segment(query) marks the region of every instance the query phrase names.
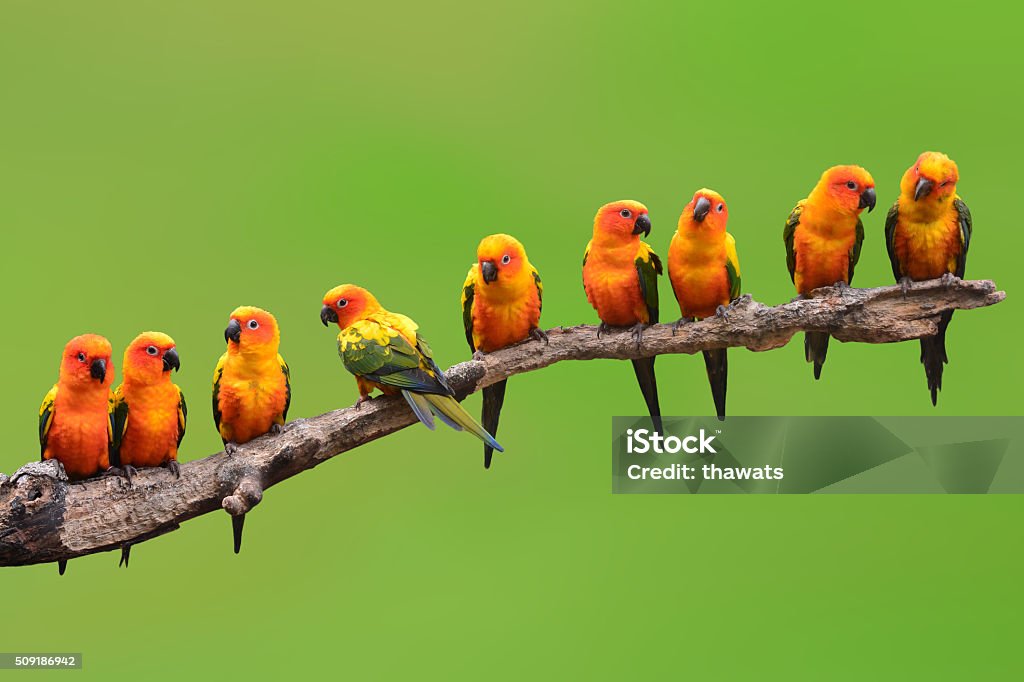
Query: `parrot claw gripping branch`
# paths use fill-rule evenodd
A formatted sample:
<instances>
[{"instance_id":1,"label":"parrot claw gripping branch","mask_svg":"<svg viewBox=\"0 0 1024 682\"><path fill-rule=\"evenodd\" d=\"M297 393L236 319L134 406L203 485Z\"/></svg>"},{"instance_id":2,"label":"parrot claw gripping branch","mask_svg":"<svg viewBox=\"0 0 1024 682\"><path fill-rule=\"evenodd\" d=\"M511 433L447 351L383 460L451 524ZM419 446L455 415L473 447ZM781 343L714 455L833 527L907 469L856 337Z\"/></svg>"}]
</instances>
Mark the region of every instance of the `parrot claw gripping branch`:
<instances>
[{"instance_id":1,"label":"parrot claw gripping branch","mask_svg":"<svg viewBox=\"0 0 1024 682\"><path fill-rule=\"evenodd\" d=\"M9 478L0 473L0 567L59 562L99 552L116 551L177 529L183 522L220 508L239 519L261 501L265 489L349 450L413 424L418 420L401 395L376 397L362 405L290 422L281 433L257 437L237 446L244 458L220 453L180 465L180 478L167 468L142 467L129 486L121 477L107 476L69 482L54 459L25 465ZM456 365L446 372L447 384L457 401L517 374L537 370L560 361L600 359L638 360L664 354L689 354L734 346L762 352L786 345L796 333L825 332L841 342L886 343L933 337L950 311L991 306L1006 298L993 282L948 278L914 282L913 287L894 286L866 289L821 287L796 301L770 308L745 295L733 302L726 318L715 315L680 326L656 323L644 329L642 346L638 347L629 328L614 328L599 338L593 325L547 329L547 344L529 339Z\"/></svg>"}]
</instances>

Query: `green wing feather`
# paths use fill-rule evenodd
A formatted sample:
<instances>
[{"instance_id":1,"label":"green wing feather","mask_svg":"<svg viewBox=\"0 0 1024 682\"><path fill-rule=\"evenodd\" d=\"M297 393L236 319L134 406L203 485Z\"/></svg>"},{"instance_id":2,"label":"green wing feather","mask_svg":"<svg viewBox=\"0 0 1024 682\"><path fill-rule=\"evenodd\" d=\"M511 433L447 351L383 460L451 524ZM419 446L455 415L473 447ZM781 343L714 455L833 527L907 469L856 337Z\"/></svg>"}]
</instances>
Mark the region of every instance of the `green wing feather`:
<instances>
[{"instance_id":1,"label":"green wing feather","mask_svg":"<svg viewBox=\"0 0 1024 682\"><path fill-rule=\"evenodd\" d=\"M212 391L212 400L213 416L219 433L222 419L222 414L219 405L219 400L220 384L227 356L225 353L221 357L215 369Z\"/></svg>"},{"instance_id":2,"label":"green wing feather","mask_svg":"<svg viewBox=\"0 0 1024 682\"><path fill-rule=\"evenodd\" d=\"M476 349L473 337L473 330L472 309L475 296L475 286L470 276L463 288L462 297L462 314L466 338L471 350L475 353Z\"/></svg>"},{"instance_id":3,"label":"green wing feather","mask_svg":"<svg viewBox=\"0 0 1024 682\"><path fill-rule=\"evenodd\" d=\"M649 317L648 324L656 324L659 320L659 305L657 283L657 276L661 275L663 271L662 263L655 253L648 246L638 257L635 262L641 291Z\"/></svg>"},{"instance_id":4,"label":"green wing feather","mask_svg":"<svg viewBox=\"0 0 1024 682\"><path fill-rule=\"evenodd\" d=\"M852 285L855 267L859 260L864 239L864 229L862 221L858 218L856 226L855 239L854 243L851 248L849 255L849 259L847 283Z\"/></svg>"},{"instance_id":5,"label":"green wing feather","mask_svg":"<svg viewBox=\"0 0 1024 682\"><path fill-rule=\"evenodd\" d=\"M542 312L543 300L543 286L541 278L538 271L533 267L532 272L533 279L537 290L539 308L538 312Z\"/></svg>"},{"instance_id":6,"label":"green wing feather","mask_svg":"<svg viewBox=\"0 0 1024 682\"><path fill-rule=\"evenodd\" d=\"M361 333L356 327L351 327L340 333L338 342L339 354L347 370L353 374L381 384L419 392L449 394L447 386L439 380L430 369L435 367L428 346L417 336L417 347L413 347L400 335L388 335L387 343L382 343Z\"/></svg>"},{"instance_id":7,"label":"green wing feather","mask_svg":"<svg viewBox=\"0 0 1024 682\"><path fill-rule=\"evenodd\" d=\"M958 258L956 276L962 279L965 275L967 254L972 236L973 228L973 222L971 214L965 203L958 197L954 200L953 204L958 214L962 246Z\"/></svg>"},{"instance_id":8,"label":"green wing feather","mask_svg":"<svg viewBox=\"0 0 1024 682\"><path fill-rule=\"evenodd\" d=\"M796 257L795 246L795 235L796 229L800 222L800 218L802 211L802 205L798 204L793 210L787 219L784 230L783 237L786 249L787 259L787 266L791 277L791 281L795 282Z\"/></svg>"},{"instance_id":9,"label":"green wing feather","mask_svg":"<svg viewBox=\"0 0 1024 682\"><path fill-rule=\"evenodd\" d=\"M178 422L178 434L177 443L179 447L185 434L187 419L187 406L184 394L179 387L178 389L178 408L177 412Z\"/></svg>"},{"instance_id":10,"label":"green wing feather","mask_svg":"<svg viewBox=\"0 0 1024 682\"><path fill-rule=\"evenodd\" d=\"M285 361L282 356L278 355L278 359L280 367L285 379L286 401L280 423L283 424L286 420L290 405L292 395L290 379L290 369L288 365Z\"/></svg>"},{"instance_id":11,"label":"green wing feather","mask_svg":"<svg viewBox=\"0 0 1024 682\"><path fill-rule=\"evenodd\" d=\"M49 431L52 425L55 413L54 406L58 388L55 384L46 394L40 406L39 419L39 430L40 452L41 462L46 449Z\"/></svg>"},{"instance_id":12,"label":"green wing feather","mask_svg":"<svg viewBox=\"0 0 1024 682\"><path fill-rule=\"evenodd\" d=\"M898 282L902 277L902 270L896 253L894 240L898 219L898 201L893 204L887 215L885 225L885 233L886 246L894 278Z\"/></svg>"}]
</instances>

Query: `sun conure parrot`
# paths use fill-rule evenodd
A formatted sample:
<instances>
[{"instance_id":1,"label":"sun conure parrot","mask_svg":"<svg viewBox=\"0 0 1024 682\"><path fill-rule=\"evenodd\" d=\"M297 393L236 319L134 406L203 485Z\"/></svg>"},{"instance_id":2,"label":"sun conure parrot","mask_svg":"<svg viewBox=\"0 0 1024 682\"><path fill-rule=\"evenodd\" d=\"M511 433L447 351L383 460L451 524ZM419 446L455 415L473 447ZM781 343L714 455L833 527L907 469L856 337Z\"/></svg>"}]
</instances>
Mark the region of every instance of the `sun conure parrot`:
<instances>
[{"instance_id":1,"label":"sun conure parrot","mask_svg":"<svg viewBox=\"0 0 1024 682\"><path fill-rule=\"evenodd\" d=\"M267 433L279 433L284 426L291 398L290 373L289 367L279 353L280 333L276 319L271 313L256 307L242 306L232 312L229 323L224 333L227 349L218 361L213 378L213 411L214 419L228 455L239 452L238 446ZM240 552L244 515L232 516L235 554Z\"/></svg>"},{"instance_id":2,"label":"sun conure parrot","mask_svg":"<svg viewBox=\"0 0 1024 682\"><path fill-rule=\"evenodd\" d=\"M418 325L405 315L386 311L366 289L345 283L332 289L323 297L320 318L325 326L335 322L341 330L337 338L339 355L346 369L355 376L359 394L357 408L368 400L372 391L377 388L386 395L402 395L420 421L430 429L434 428L434 416L455 430L467 430L501 453L503 449L494 438L465 411L456 399L443 373L433 359L430 348L417 331Z\"/></svg>"},{"instance_id":3,"label":"sun conure parrot","mask_svg":"<svg viewBox=\"0 0 1024 682\"><path fill-rule=\"evenodd\" d=\"M831 167L825 171L808 197L800 201L787 219L783 235L787 256L787 265L792 279L800 296L806 296L814 289L827 286L846 287L852 282L855 266L858 262L864 237L863 225L859 217L865 207L870 212L877 205L873 177L862 167L851 165ZM819 379L826 358L829 336L827 332L806 332L805 337L805 357L808 362L813 362L815 379Z\"/></svg>"},{"instance_id":4,"label":"sun conure parrot","mask_svg":"<svg viewBox=\"0 0 1024 682\"><path fill-rule=\"evenodd\" d=\"M64 348L57 382L44 397L39 413L39 435L42 461L56 459L63 468L70 480L80 480L108 470L115 455L113 412L114 402L111 390L115 369L111 359L112 347L106 338L93 334L86 334L71 339ZM59 574L63 575L67 561L58 561Z\"/></svg>"},{"instance_id":5,"label":"sun conure parrot","mask_svg":"<svg viewBox=\"0 0 1024 682\"><path fill-rule=\"evenodd\" d=\"M968 249L972 233L972 219L970 211L957 194L958 170L956 163L944 154L935 152L924 152L902 177L899 198L888 213L885 232L886 242L894 276L906 292L912 282L940 278L949 283L964 276ZM943 365L948 362L945 346L945 335L953 313L949 311L941 314L936 335L920 339L921 351L920 359L924 366L933 405L937 404L937 394L942 384Z\"/></svg>"},{"instance_id":6,"label":"sun conure parrot","mask_svg":"<svg viewBox=\"0 0 1024 682\"><path fill-rule=\"evenodd\" d=\"M114 412L118 459L120 467L130 482L138 467L166 467L177 477L181 476L176 453L185 432L187 409L183 393L170 379L170 371L180 369L180 361L172 338L160 332L144 332L135 338L125 351L122 368L123 382L114 390L115 404ZM127 566L130 558L130 544L122 547L121 565Z\"/></svg>"},{"instance_id":7,"label":"sun conure parrot","mask_svg":"<svg viewBox=\"0 0 1024 682\"><path fill-rule=\"evenodd\" d=\"M700 189L684 208L669 247L668 258L668 275L681 310L681 317L677 325L693 319L702 319L714 315L727 317L727 308L740 294L740 269L734 238L726 231L728 208L722 196L710 189ZM726 411L727 369L727 348L703 351L707 374L719 419L724 419Z\"/></svg>"},{"instance_id":8,"label":"sun conure parrot","mask_svg":"<svg viewBox=\"0 0 1024 682\"><path fill-rule=\"evenodd\" d=\"M601 322L598 335L612 327L630 326L639 348L644 327L659 322L657 276L663 273L661 261L648 244L640 240L640 234L649 235L651 228L647 207L636 201L624 200L606 204L599 209L594 219L593 236L586 249L583 262L583 283L588 300L597 312ZM655 428L659 432L663 431L654 368L655 357L632 360L633 368Z\"/></svg>"},{"instance_id":9,"label":"sun conure parrot","mask_svg":"<svg viewBox=\"0 0 1024 682\"><path fill-rule=\"evenodd\" d=\"M538 272L531 264L521 242L506 234L495 234L484 238L477 248L477 262L470 269L462 289L462 312L467 341L472 351L489 353L519 342L530 337L546 341L546 335L538 327L542 304L542 283ZM496 435L507 382L503 380L483 389L482 421L484 429L492 435ZM484 467L489 468L493 452L492 446L484 443Z\"/></svg>"}]
</instances>

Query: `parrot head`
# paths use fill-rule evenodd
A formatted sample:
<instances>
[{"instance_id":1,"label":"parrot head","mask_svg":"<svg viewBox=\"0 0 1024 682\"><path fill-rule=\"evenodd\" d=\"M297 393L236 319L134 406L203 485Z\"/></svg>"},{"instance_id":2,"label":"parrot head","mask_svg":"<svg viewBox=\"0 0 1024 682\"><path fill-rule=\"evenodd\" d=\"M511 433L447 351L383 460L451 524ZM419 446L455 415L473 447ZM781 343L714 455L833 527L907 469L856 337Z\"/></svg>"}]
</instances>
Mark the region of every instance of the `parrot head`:
<instances>
[{"instance_id":1,"label":"parrot head","mask_svg":"<svg viewBox=\"0 0 1024 682\"><path fill-rule=\"evenodd\" d=\"M684 208L679 221L679 228L689 226L693 228L699 227L716 232L725 230L728 218L728 207L723 197L715 191L705 188L697 191L689 203Z\"/></svg>"},{"instance_id":2,"label":"parrot head","mask_svg":"<svg viewBox=\"0 0 1024 682\"><path fill-rule=\"evenodd\" d=\"M876 204L875 182L869 172L860 166L850 165L844 165L831 167L823 173L814 192L823 194L839 211L853 215L857 215L866 207L869 212L873 210Z\"/></svg>"},{"instance_id":3,"label":"parrot head","mask_svg":"<svg viewBox=\"0 0 1024 682\"><path fill-rule=\"evenodd\" d=\"M98 386L108 389L113 382L114 368L111 360L112 350L110 342L104 337L93 334L85 334L71 339L65 346L60 369L61 382L67 382L81 387Z\"/></svg>"},{"instance_id":4,"label":"parrot head","mask_svg":"<svg viewBox=\"0 0 1024 682\"><path fill-rule=\"evenodd\" d=\"M651 232L651 223L646 206L641 203L630 200L621 200L604 205L597 212L594 222L594 238L609 241L617 242L638 239L641 232L645 237Z\"/></svg>"},{"instance_id":5,"label":"parrot head","mask_svg":"<svg viewBox=\"0 0 1024 682\"><path fill-rule=\"evenodd\" d=\"M231 314L229 323L224 333L224 337L227 344L228 353L237 353L257 355L277 354L280 342L280 331L275 317L269 312L259 308L250 306L242 306L235 309Z\"/></svg>"},{"instance_id":6,"label":"parrot head","mask_svg":"<svg viewBox=\"0 0 1024 682\"><path fill-rule=\"evenodd\" d=\"M515 281L516 277L529 265L523 245L515 238L506 234L494 234L484 238L480 243L477 250L478 262L482 279L487 286L497 282L499 286L504 282Z\"/></svg>"},{"instance_id":7,"label":"parrot head","mask_svg":"<svg viewBox=\"0 0 1024 682\"><path fill-rule=\"evenodd\" d=\"M918 158L915 164L905 172L901 181L901 195L916 202L930 202L942 204L955 195L958 178L958 168L955 162L944 154L937 152L924 152Z\"/></svg>"},{"instance_id":8,"label":"parrot head","mask_svg":"<svg viewBox=\"0 0 1024 682\"><path fill-rule=\"evenodd\" d=\"M325 327L334 322L343 330L368 315L382 308L371 293L361 287L350 284L343 284L332 289L325 294L320 315L321 320Z\"/></svg>"},{"instance_id":9,"label":"parrot head","mask_svg":"<svg viewBox=\"0 0 1024 682\"><path fill-rule=\"evenodd\" d=\"M134 380L152 384L160 379L169 380L170 371L180 369L180 360L176 350L174 340L167 335L159 332L144 332L135 338L125 350L122 371L126 380Z\"/></svg>"}]
</instances>

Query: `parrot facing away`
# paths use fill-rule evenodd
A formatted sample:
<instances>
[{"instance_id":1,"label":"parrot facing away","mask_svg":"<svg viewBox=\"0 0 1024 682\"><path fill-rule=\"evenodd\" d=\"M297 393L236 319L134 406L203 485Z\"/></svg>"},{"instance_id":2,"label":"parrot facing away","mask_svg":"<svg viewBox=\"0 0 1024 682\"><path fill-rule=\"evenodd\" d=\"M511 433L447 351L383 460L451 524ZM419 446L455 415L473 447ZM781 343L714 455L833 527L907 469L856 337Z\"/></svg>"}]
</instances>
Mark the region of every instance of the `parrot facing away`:
<instances>
[{"instance_id":1,"label":"parrot facing away","mask_svg":"<svg viewBox=\"0 0 1024 682\"><path fill-rule=\"evenodd\" d=\"M702 189L697 191L680 216L676 232L671 241L668 254L668 275L682 315L677 326L689 320L702 319L715 315L727 318L729 304L740 296L741 278L735 240L726 230L728 218L728 206L720 194L709 189ZM702 351L718 418L724 420L726 409L727 371L727 348Z\"/></svg>"},{"instance_id":2,"label":"parrot facing away","mask_svg":"<svg viewBox=\"0 0 1024 682\"><path fill-rule=\"evenodd\" d=\"M506 234L495 234L484 238L477 248L477 262L471 267L463 285L461 298L463 318L467 341L472 351L490 353L531 337L547 342L547 336L538 328L542 304L542 282L537 270L531 264L521 242ZM503 380L483 389L482 425L489 434L496 435L508 380ZM484 447L484 467L489 468L494 448L485 442Z\"/></svg>"},{"instance_id":3,"label":"parrot facing away","mask_svg":"<svg viewBox=\"0 0 1024 682\"><path fill-rule=\"evenodd\" d=\"M418 334L418 325L407 316L385 310L370 292L355 285L343 284L329 291L323 298L320 319L326 327L335 322L341 330L337 337L338 353L346 369L355 376L359 394L357 408L370 398L370 393L376 388L386 395L402 395L418 419L430 429L434 428L434 416L457 431L467 430L495 450L503 453L503 448L458 402L443 373L432 358L432 352L423 337Z\"/></svg>"},{"instance_id":4,"label":"parrot facing away","mask_svg":"<svg viewBox=\"0 0 1024 682\"><path fill-rule=\"evenodd\" d=\"M612 327L630 327L639 348L642 341L642 329L659 321L657 278L663 271L661 261L648 244L640 240L640 234L649 235L651 228L647 207L636 201L624 200L606 204L599 209L594 219L593 236L586 249L583 262L583 283L588 300L597 312L601 322L598 335ZM654 365L655 357L632 360L634 371L656 431L663 432Z\"/></svg>"},{"instance_id":5,"label":"parrot facing away","mask_svg":"<svg viewBox=\"0 0 1024 682\"><path fill-rule=\"evenodd\" d=\"M177 479L180 475L177 454L186 426L187 408L183 393L170 379L171 370L180 370L180 361L173 339L167 335L159 332L144 332L135 338L125 351L122 368L123 382L114 392L114 430L117 444L117 459L129 482L136 471L136 467L167 467ZM127 567L130 557L130 545L124 545L120 564Z\"/></svg>"},{"instance_id":6,"label":"parrot facing away","mask_svg":"<svg viewBox=\"0 0 1024 682\"><path fill-rule=\"evenodd\" d=\"M285 423L291 399L290 369L279 353L280 333L276 319L271 313L256 307L242 306L232 312L229 323L224 333L227 349L218 361L213 378L213 411L214 419L228 455L239 453L238 446L268 433L280 433ZM233 516L234 550L236 554L240 552L244 515Z\"/></svg>"},{"instance_id":7,"label":"parrot facing away","mask_svg":"<svg viewBox=\"0 0 1024 682\"><path fill-rule=\"evenodd\" d=\"M72 338L64 348L57 382L44 397L39 413L39 435L42 461L57 459L70 480L81 480L107 470L115 453L112 386L115 369L111 360L112 352L111 344L102 336L87 334ZM58 561L59 574L64 575L67 561Z\"/></svg>"},{"instance_id":8,"label":"parrot facing away","mask_svg":"<svg viewBox=\"0 0 1024 682\"><path fill-rule=\"evenodd\" d=\"M973 228L971 213L957 193L958 167L947 155L935 152L924 152L902 177L899 197L888 213L885 230L886 244L894 276L906 293L912 282L940 278L948 283L964 277L968 250ZM920 359L924 367L933 405L937 405L937 395L942 385L943 365L948 362L945 345L945 335L953 313L948 311L941 314L936 335L920 339L921 350Z\"/></svg>"},{"instance_id":9,"label":"parrot facing away","mask_svg":"<svg viewBox=\"0 0 1024 682\"><path fill-rule=\"evenodd\" d=\"M863 225L859 216L865 207L870 212L876 205L875 183L871 175L862 167L851 165L830 167L825 171L808 197L798 202L786 222L783 237L786 248L788 270L800 296L806 296L814 289L827 286L846 287L852 282L855 266L859 259L864 236ZM813 362L815 379L819 379L826 358L829 336L828 332L806 332L805 337L805 355L807 362Z\"/></svg>"}]
</instances>

